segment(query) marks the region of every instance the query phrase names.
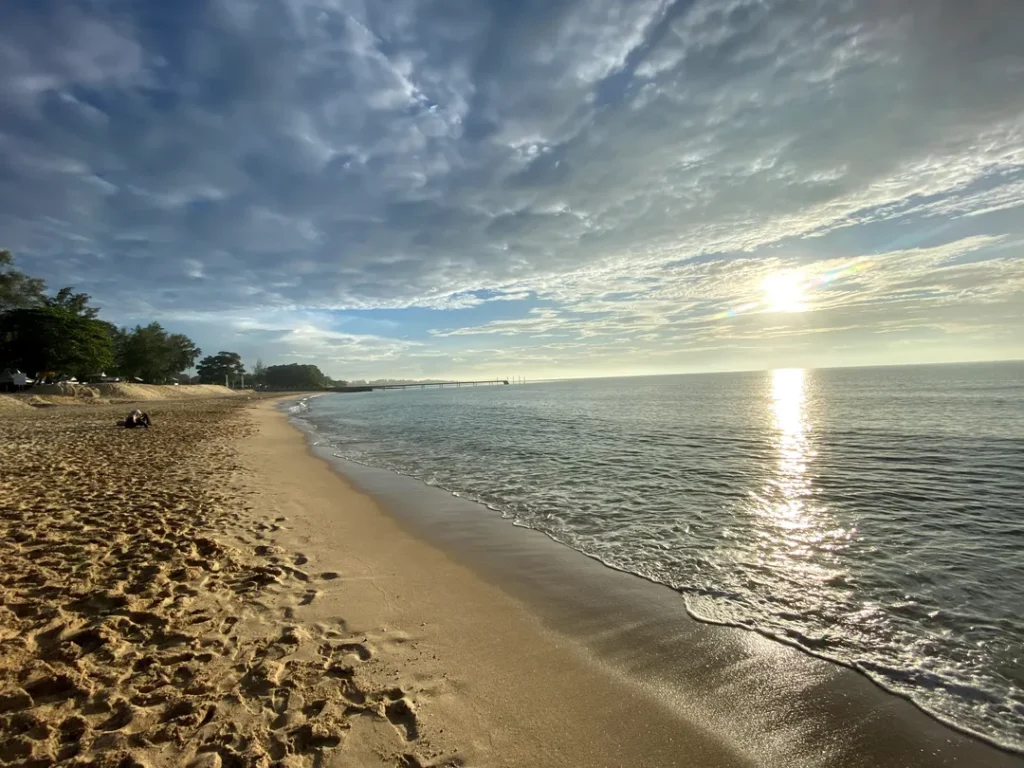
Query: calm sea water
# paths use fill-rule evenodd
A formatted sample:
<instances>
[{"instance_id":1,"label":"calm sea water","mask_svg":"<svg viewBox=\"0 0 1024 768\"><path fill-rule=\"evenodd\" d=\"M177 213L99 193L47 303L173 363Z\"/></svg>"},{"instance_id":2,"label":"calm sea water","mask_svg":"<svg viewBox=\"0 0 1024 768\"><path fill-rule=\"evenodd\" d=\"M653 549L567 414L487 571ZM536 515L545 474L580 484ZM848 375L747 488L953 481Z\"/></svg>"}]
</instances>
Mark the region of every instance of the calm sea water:
<instances>
[{"instance_id":1,"label":"calm sea water","mask_svg":"<svg viewBox=\"0 0 1024 768\"><path fill-rule=\"evenodd\" d=\"M605 562L678 589L694 616L758 630L855 667L943 719L1011 747L1024 750L1024 364L999 364L770 372L554 382L520 386L379 392L312 399L303 415L341 457L402 472L486 504L502 515Z\"/></svg>"}]
</instances>

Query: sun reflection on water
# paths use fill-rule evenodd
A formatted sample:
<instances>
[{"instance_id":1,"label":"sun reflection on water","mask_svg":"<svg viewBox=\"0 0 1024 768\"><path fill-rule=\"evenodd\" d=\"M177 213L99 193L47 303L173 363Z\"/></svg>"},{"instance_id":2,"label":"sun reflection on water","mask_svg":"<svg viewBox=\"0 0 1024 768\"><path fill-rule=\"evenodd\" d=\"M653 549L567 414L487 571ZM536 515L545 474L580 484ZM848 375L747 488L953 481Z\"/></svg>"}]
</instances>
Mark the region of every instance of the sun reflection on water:
<instances>
[{"instance_id":1,"label":"sun reflection on water","mask_svg":"<svg viewBox=\"0 0 1024 768\"><path fill-rule=\"evenodd\" d=\"M806 525L806 499L811 493L811 485L807 475L808 463L813 455L808 434L809 428L805 412L805 372L801 369L784 369L772 371L771 390L772 412L776 434L777 472L768 482L774 498L770 511L783 527L800 528Z\"/></svg>"},{"instance_id":2,"label":"sun reflection on water","mask_svg":"<svg viewBox=\"0 0 1024 768\"><path fill-rule=\"evenodd\" d=\"M772 371L768 389L768 398L773 450L761 493L755 495L756 513L762 520L759 533L760 560L766 565L785 568L815 580L833 579L841 575L836 556L853 532L842 529L816 497L812 469L816 454L812 423L808 411L809 374L801 369L782 369Z\"/></svg>"}]
</instances>

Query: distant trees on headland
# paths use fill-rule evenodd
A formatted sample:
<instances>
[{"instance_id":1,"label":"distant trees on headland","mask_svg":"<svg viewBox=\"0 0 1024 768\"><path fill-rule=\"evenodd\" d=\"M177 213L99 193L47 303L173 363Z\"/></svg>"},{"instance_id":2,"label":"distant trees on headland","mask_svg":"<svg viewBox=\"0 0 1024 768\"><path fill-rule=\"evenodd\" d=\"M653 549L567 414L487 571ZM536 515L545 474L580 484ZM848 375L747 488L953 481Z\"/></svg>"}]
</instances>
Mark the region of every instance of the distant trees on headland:
<instances>
[{"instance_id":1,"label":"distant trees on headland","mask_svg":"<svg viewBox=\"0 0 1024 768\"><path fill-rule=\"evenodd\" d=\"M160 384L177 382L184 371L196 366L199 382L239 386L245 376L245 383L275 389L322 389L335 383L315 366L298 364L266 366L259 359L248 377L239 354L225 351L200 359L201 351L186 335L167 332L158 322L123 329L99 318L99 309L90 305L91 297L67 287L48 297L44 280L27 276L13 268L13 258L9 251L0 250L0 370L16 369L38 379L72 377L84 382L103 375Z\"/></svg>"},{"instance_id":2,"label":"distant trees on headland","mask_svg":"<svg viewBox=\"0 0 1024 768\"><path fill-rule=\"evenodd\" d=\"M316 390L332 386L334 382L320 371L316 365L306 364L288 364L270 366L265 369L263 384L270 389Z\"/></svg>"}]
</instances>

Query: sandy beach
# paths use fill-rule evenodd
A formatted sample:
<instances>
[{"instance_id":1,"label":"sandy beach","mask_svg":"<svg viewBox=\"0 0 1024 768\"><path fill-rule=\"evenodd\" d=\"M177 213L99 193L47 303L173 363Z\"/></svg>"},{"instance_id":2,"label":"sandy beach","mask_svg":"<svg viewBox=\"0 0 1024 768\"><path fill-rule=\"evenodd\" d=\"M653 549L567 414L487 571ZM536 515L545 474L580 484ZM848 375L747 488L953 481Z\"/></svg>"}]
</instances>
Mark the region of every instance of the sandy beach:
<instances>
[{"instance_id":1,"label":"sandy beach","mask_svg":"<svg viewBox=\"0 0 1024 768\"><path fill-rule=\"evenodd\" d=\"M336 755L346 764L420 765L430 742L420 737L413 709L388 668L341 617L314 623L295 622L292 607L307 603L338 574L311 571L303 556L272 546L267 537L286 523L260 519L248 502L247 478L236 449L254 436L255 427L240 398L145 404L155 423L152 430L118 430L114 425L125 406L8 410L0 423L0 547L0 639L3 649L0 665L0 763L14 765L312 765Z\"/></svg>"},{"instance_id":2,"label":"sandy beach","mask_svg":"<svg viewBox=\"0 0 1024 768\"><path fill-rule=\"evenodd\" d=\"M0 415L0 762L6 765L197 766L841 766L1022 765L1021 759L956 733L852 673L738 629L710 628L666 613L672 593L623 574L591 575L581 556L566 560L530 538L483 546L483 536L452 521L437 529L459 532L463 550L417 529L415 522L387 511L306 450L305 439L268 400L228 399L147 402L152 431L115 429L125 406L11 408ZM502 564L512 557L533 558L536 584ZM542 587L557 580L565 595Z\"/></svg>"}]
</instances>

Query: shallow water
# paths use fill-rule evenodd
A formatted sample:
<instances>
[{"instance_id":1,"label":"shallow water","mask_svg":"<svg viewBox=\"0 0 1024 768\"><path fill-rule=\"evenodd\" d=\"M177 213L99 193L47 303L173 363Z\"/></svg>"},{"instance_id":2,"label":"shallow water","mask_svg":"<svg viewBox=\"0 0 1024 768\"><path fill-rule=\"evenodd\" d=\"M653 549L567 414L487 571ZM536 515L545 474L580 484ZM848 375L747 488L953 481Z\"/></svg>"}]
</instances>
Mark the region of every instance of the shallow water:
<instances>
[{"instance_id":1,"label":"shallow water","mask_svg":"<svg viewBox=\"0 0 1024 768\"><path fill-rule=\"evenodd\" d=\"M504 516L613 565L676 588L696 617L755 629L858 668L952 724L1024 751L1024 393L1024 364L975 365L773 372L555 382L519 386L397 391L329 396L309 400L301 413L341 457L402 472L487 504Z\"/></svg>"}]
</instances>

